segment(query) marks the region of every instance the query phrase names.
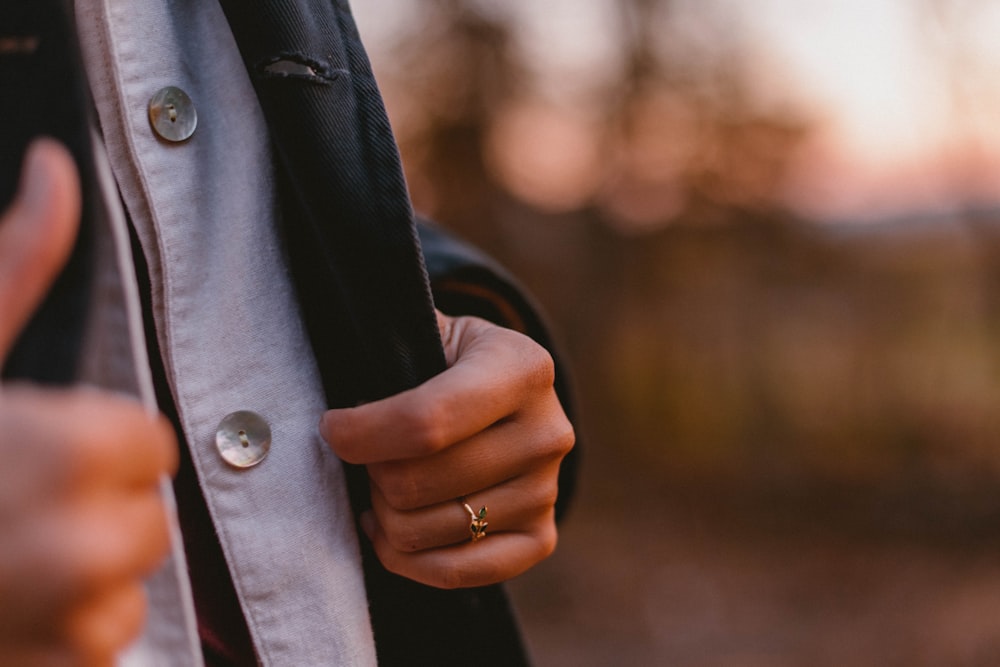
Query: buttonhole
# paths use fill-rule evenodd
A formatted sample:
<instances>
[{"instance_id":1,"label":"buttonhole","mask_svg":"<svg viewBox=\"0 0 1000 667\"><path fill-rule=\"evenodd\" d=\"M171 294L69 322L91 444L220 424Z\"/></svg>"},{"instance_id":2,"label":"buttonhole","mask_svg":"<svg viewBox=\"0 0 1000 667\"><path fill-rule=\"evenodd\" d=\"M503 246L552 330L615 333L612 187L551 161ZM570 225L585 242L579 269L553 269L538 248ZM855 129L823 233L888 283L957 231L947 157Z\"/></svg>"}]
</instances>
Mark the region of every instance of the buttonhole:
<instances>
[{"instance_id":1,"label":"buttonhole","mask_svg":"<svg viewBox=\"0 0 1000 667\"><path fill-rule=\"evenodd\" d=\"M177 113L175 105L169 103L167 106L169 120L173 123L177 121Z\"/></svg>"},{"instance_id":2,"label":"buttonhole","mask_svg":"<svg viewBox=\"0 0 1000 667\"><path fill-rule=\"evenodd\" d=\"M246 431L241 430L237 432L241 443L244 448L249 448L250 444Z\"/></svg>"}]
</instances>

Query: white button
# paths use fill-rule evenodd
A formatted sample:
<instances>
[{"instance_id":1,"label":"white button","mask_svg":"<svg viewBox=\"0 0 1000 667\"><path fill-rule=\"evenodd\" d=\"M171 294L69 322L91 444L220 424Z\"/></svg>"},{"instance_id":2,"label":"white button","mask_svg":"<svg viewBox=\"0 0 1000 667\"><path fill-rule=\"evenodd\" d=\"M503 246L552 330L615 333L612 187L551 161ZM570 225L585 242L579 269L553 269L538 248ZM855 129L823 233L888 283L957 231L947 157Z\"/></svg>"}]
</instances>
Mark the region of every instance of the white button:
<instances>
[{"instance_id":1,"label":"white button","mask_svg":"<svg viewBox=\"0 0 1000 667\"><path fill-rule=\"evenodd\" d=\"M197 113L193 102L186 92L176 87L170 86L157 91L150 100L148 109L151 126L158 136L165 140L172 142L183 142L192 136L196 129L198 120Z\"/></svg>"},{"instance_id":2,"label":"white button","mask_svg":"<svg viewBox=\"0 0 1000 667\"><path fill-rule=\"evenodd\" d=\"M267 456L271 443L271 430L264 418L252 411L237 411L226 416L219 424L216 435L216 446L223 459L232 466L240 468L247 468L257 465Z\"/></svg>"}]
</instances>

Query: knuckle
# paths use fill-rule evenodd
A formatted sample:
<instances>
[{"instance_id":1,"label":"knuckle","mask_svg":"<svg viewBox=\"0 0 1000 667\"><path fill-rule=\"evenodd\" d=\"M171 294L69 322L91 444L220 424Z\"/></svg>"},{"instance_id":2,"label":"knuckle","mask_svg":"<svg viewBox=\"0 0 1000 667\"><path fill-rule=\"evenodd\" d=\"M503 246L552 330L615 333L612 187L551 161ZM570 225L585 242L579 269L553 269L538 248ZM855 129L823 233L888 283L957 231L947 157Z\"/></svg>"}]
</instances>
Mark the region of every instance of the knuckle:
<instances>
[{"instance_id":1,"label":"knuckle","mask_svg":"<svg viewBox=\"0 0 1000 667\"><path fill-rule=\"evenodd\" d=\"M159 414L153 423L153 427L157 435L155 443L156 467L159 472L173 475L177 472L179 465L179 452L177 438L172 425L164 415Z\"/></svg>"},{"instance_id":2,"label":"knuckle","mask_svg":"<svg viewBox=\"0 0 1000 667\"><path fill-rule=\"evenodd\" d=\"M556 475L547 480L543 483L536 486L536 503L538 507L543 508L546 512L555 506L559 495L557 470Z\"/></svg>"},{"instance_id":3,"label":"knuckle","mask_svg":"<svg viewBox=\"0 0 1000 667\"><path fill-rule=\"evenodd\" d=\"M170 542L168 511L161 498L152 491L126 501L118 498L114 507L98 506L90 509L75 521L71 532L67 533L67 558L75 572L75 578L81 587L92 589L110 581L135 580L156 569L169 550Z\"/></svg>"},{"instance_id":4,"label":"knuckle","mask_svg":"<svg viewBox=\"0 0 1000 667\"><path fill-rule=\"evenodd\" d=\"M402 511L416 509L423 505L422 501L425 495L423 476L410 465L404 462L388 462L386 463L369 466L369 473L372 479L382 493L388 505L393 509Z\"/></svg>"},{"instance_id":5,"label":"knuckle","mask_svg":"<svg viewBox=\"0 0 1000 667\"><path fill-rule=\"evenodd\" d=\"M72 430L64 433L59 458L69 479L78 484L102 486L120 483L124 477L154 485L161 473L171 469L177 456L172 427L162 417L157 420L150 419L142 408L131 400L102 394L94 390L81 390L70 398L68 422L74 424Z\"/></svg>"},{"instance_id":6,"label":"knuckle","mask_svg":"<svg viewBox=\"0 0 1000 667\"><path fill-rule=\"evenodd\" d=\"M424 539L418 525L408 513L395 510L384 503L379 502L372 504L376 519L386 541L395 551L407 553L418 551L423 547Z\"/></svg>"},{"instance_id":7,"label":"knuckle","mask_svg":"<svg viewBox=\"0 0 1000 667\"><path fill-rule=\"evenodd\" d=\"M575 445L576 439L576 435L574 427L565 414L560 411L560 415L553 425L549 440L552 453L558 456L560 459L570 452Z\"/></svg>"},{"instance_id":8,"label":"knuckle","mask_svg":"<svg viewBox=\"0 0 1000 667\"><path fill-rule=\"evenodd\" d=\"M555 381L555 363L553 357L544 347L525 337L527 343L522 354L528 373L528 380L531 386L547 388L553 386Z\"/></svg>"},{"instance_id":9,"label":"knuckle","mask_svg":"<svg viewBox=\"0 0 1000 667\"><path fill-rule=\"evenodd\" d=\"M540 562L553 554L556 549L558 542L558 530L555 523L554 515L551 511L546 518L538 527L535 533L537 548L537 557L536 562Z\"/></svg>"},{"instance_id":10,"label":"knuckle","mask_svg":"<svg viewBox=\"0 0 1000 667\"><path fill-rule=\"evenodd\" d=\"M549 558L556 550L558 542L558 531L553 527L548 537L541 542L541 548L539 561Z\"/></svg>"},{"instance_id":11,"label":"knuckle","mask_svg":"<svg viewBox=\"0 0 1000 667\"><path fill-rule=\"evenodd\" d=\"M405 410L402 423L403 431L410 442L412 450L418 455L429 455L445 449L449 444L447 438L448 424L451 417L450 412L443 403L436 403L429 405L425 403L415 403Z\"/></svg>"},{"instance_id":12,"label":"knuckle","mask_svg":"<svg viewBox=\"0 0 1000 667\"><path fill-rule=\"evenodd\" d=\"M391 547L397 551L408 553L412 553L423 549L423 538L421 534L412 523L405 520L400 514L393 512L389 516L379 517L386 539Z\"/></svg>"},{"instance_id":13,"label":"knuckle","mask_svg":"<svg viewBox=\"0 0 1000 667\"><path fill-rule=\"evenodd\" d=\"M94 479L99 477L104 466L102 460L102 442L99 438L80 437L66 440L64 449L58 460L63 475L72 489L85 484Z\"/></svg>"},{"instance_id":14,"label":"knuckle","mask_svg":"<svg viewBox=\"0 0 1000 667\"><path fill-rule=\"evenodd\" d=\"M110 571L109 563L119 552L117 532L95 517L86 513L80 513L74 516L63 517L58 523L62 523L61 530L61 555L53 564L59 569L67 591L80 594L93 590L98 583L112 578L118 575L118 571Z\"/></svg>"}]
</instances>

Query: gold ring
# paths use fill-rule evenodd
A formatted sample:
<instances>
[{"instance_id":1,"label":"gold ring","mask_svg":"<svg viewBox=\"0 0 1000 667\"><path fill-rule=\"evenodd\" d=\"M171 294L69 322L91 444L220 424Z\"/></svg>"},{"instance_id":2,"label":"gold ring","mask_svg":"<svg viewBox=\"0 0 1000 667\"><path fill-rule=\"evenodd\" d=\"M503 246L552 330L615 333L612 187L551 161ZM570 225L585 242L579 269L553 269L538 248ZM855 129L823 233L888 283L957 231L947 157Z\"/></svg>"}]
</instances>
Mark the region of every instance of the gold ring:
<instances>
[{"instance_id":1,"label":"gold ring","mask_svg":"<svg viewBox=\"0 0 1000 667\"><path fill-rule=\"evenodd\" d=\"M481 507L478 512L474 511L470 505L463 500L459 500L470 514L471 522L469 528L471 535L471 541L474 543L486 536L486 528L489 523L485 520L487 515L487 506Z\"/></svg>"}]
</instances>

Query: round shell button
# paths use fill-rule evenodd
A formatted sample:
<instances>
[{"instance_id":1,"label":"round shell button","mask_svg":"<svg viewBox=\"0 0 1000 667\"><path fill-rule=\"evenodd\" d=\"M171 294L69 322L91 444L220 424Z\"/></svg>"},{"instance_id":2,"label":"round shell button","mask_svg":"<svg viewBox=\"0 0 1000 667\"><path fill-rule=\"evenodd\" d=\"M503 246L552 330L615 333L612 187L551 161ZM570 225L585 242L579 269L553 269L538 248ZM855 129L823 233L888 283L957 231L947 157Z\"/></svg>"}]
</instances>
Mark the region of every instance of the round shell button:
<instances>
[{"instance_id":1,"label":"round shell button","mask_svg":"<svg viewBox=\"0 0 1000 667\"><path fill-rule=\"evenodd\" d=\"M167 141L174 142L183 142L192 136L197 126L198 119L194 104L190 97L180 88L169 86L157 91L150 100L148 109L151 126L158 136Z\"/></svg>"},{"instance_id":2,"label":"round shell button","mask_svg":"<svg viewBox=\"0 0 1000 667\"><path fill-rule=\"evenodd\" d=\"M216 434L216 446L223 459L232 466L239 468L247 468L257 465L267 456L271 443L271 430L264 418L252 411L238 411L228 415L220 422Z\"/></svg>"}]
</instances>

